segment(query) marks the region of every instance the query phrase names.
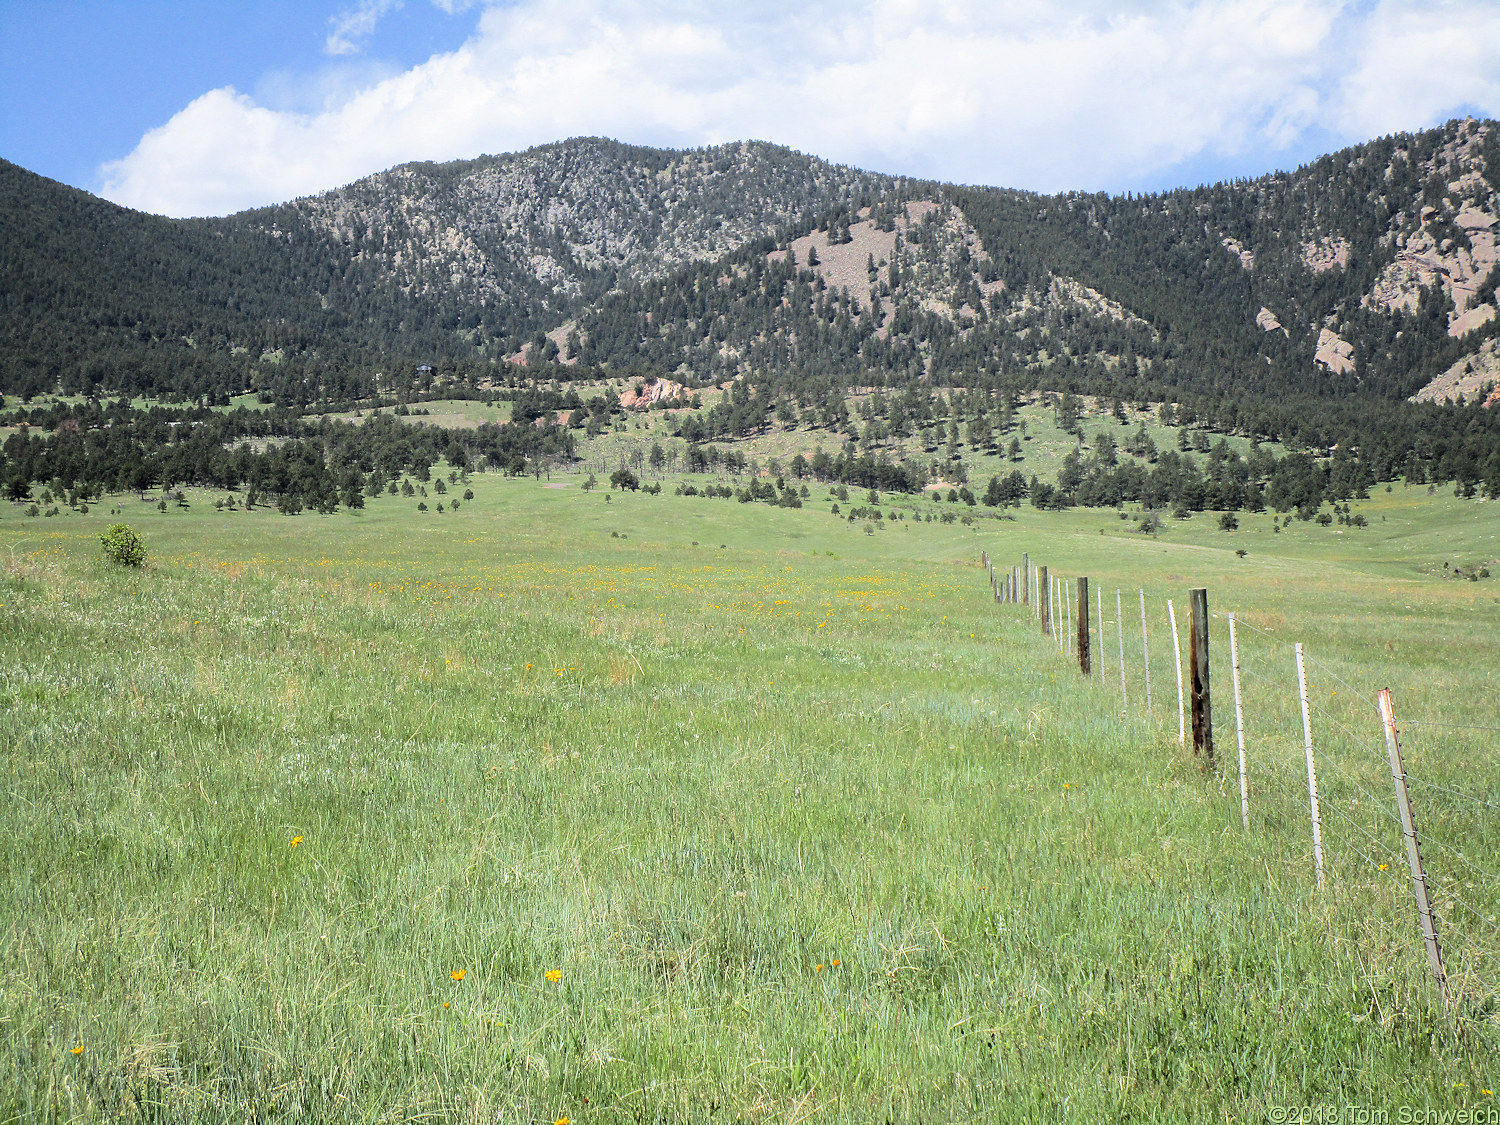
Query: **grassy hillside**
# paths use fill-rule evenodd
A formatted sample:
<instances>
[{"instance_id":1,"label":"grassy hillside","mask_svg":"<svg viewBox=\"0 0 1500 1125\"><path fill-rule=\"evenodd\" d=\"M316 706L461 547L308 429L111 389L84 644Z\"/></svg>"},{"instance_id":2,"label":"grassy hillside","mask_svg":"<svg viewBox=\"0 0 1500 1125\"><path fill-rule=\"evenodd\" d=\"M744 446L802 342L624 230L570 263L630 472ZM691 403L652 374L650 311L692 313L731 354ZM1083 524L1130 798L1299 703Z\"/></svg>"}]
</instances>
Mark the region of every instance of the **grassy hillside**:
<instances>
[{"instance_id":1,"label":"grassy hillside","mask_svg":"<svg viewBox=\"0 0 1500 1125\"><path fill-rule=\"evenodd\" d=\"M49 520L0 519L0 733L5 755L0 1119L628 1121L1255 1120L1275 1106L1325 1103L1447 1109L1494 1104L1500 950L1493 734L1409 725L1410 773L1445 789L1416 790L1456 1002L1445 1020L1426 971L1367 695L1390 685L1403 719L1499 728L1500 585L1444 577L1499 554L1500 509L1396 487L1360 506L1371 526L1360 531L1250 517L1232 534L1202 515L1145 538L1109 512L1034 513L971 525L834 519L820 487L800 512L696 498L601 493L477 475L474 500L441 517L399 497L327 518L216 511L205 493L186 511L118 497L152 553L142 572L111 570L98 556L106 506ZM1164 597L1182 611L1188 587L1207 586L1213 612L1239 610L1253 787L1250 830L1241 827L1224 619L1212 621L1220 772L1206 777L1178 742ZM1117 672L1085 682L1023 611L992 602L979 550L1008 565L1021 556L1123 593L1129 701L1122 711ZM1289 640L1307 642L1323 784L1328 886L1315 887ZM1135 589L1148 595L1155 712L1145 715ZM1109 605L1106 653L1119 644Z\"/></svg>"}]
</instances>

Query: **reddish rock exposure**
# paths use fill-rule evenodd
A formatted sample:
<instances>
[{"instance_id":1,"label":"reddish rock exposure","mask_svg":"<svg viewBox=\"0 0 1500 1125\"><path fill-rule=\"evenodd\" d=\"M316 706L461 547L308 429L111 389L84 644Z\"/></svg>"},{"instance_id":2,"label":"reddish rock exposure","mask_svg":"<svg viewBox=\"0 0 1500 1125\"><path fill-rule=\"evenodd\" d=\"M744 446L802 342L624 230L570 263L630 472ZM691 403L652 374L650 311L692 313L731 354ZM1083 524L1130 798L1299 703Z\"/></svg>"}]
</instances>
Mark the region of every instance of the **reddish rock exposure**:
<instances>
[{"instance_id":1,"label":"reddish rock exposure","mask_svg":"<svg viewBox=\"0 0 1500 1125\"><path fill-rule=\"evenodd\" d=\"M638 394L634 384L620 395L621 406L627 409L643 410L658 402L689 398L685 385L669 380L656 379L641 385L641 389Z\"/></svg>"}]
</instances>

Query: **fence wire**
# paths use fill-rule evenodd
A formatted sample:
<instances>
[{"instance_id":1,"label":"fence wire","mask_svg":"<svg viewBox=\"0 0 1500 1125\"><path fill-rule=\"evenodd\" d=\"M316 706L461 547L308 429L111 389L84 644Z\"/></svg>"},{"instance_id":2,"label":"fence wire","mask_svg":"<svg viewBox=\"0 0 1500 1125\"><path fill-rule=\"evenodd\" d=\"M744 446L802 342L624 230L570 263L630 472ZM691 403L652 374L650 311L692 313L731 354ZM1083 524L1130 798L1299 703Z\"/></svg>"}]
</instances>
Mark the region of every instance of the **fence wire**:
<instances>
[{"instance_id":1,"label":"fence wire","mask_svg":"<svg viewBox=\"0 0 1500 1125\"><path fill-rule=\"evenodd\" d=\"M1500 791L1472 792L1467 761L1489 760L1500 725L1451 720L1438 714L1401 718L1402 694L1395 696L1405 776L1440 937L1451 960L1449 974L1467 995L1500 996L1500 873L1494 860L1500 850ZM1385 734L1376 697L1357 685L1359 669L1304 646L1308 715L1329 876L1348 880L1357 870L1374 876L1398 902L1410 875ZM1229 705L1216 706L1216 757L1233 763L1243 733L1251 831L1302 832L1310 859L1312 840L1303 728L1293 642L1235 613L1243 730ZM1186 599L1172 601L1179 620L1174 633L1165 595L1146 587L1146 636L1127 586L1105 588L1091 580L1090 640L1093 675L1104 692L1100 702L1164 736L1178 736L1176 702L1186 721L1191 623ZM1211 680L1221 700L1229 693L1228 613L1210 613ZM1076 662L1076 606L1064 598L1050 639L1061 660ZM1176 700L1179 658L1183 666L1183 692ZM1076 580L1052 573L1052 583ZM1220 780L1226 797L1230 788L1227 775ZM1147 711L1147 682L1153 706Z\"/></svg>"}]
</instances>

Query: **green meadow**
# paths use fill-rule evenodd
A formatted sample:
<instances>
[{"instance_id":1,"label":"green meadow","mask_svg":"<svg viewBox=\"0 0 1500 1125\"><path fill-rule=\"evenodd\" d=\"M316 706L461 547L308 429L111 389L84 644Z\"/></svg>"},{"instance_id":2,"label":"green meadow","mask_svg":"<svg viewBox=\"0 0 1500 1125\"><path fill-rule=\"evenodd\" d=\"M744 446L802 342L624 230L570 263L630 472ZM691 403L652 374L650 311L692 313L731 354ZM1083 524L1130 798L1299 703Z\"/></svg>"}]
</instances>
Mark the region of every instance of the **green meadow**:
<instances>
[{"instance_id":1,"label":"green meadow","mask_svg":"<svg viewBox=\"0 0 1500 1125\"><path fill-rule=\"evenodd\" d=\"M208 492L164 512L129 495L51 519L0 511L0 724L7 798L0 813L0 1121L676 1122L1285 1121L1284 1106L1489 1112L1500 1077L1500 578L1456 578L1500 565L1500 507L1397 486L1356 504L1366 529L1243 516L1233 533L1204 513L1145 537L1113 511L974 513L972 525L924 517L971 509L933 499L884 498L880 523L834 517L827 487L813 485L801 511L686 496L583 492L578 475L514 480L474 476L474 499L442 515L389 495L333 517L216 510ZM979 552L1007 568L1029 558L1103 593L1102 676L1083 677L1025 607L995 604ZM1448 966L1450 1005L1445 1011L1421 945L1373 696L1383 686L1395 696ZM1216 768L1179 744L1168 598L1183 620L1190 587L1209 590ZM1327 886L1317 888L1292 642L1305 643L1321 794ZM1249 828L1242 825L1227 626L1237 613L1250 787ZM122 518L145 535L150 561L139 571L107 565L97 535Z\"/></svg>"}]
</instances>

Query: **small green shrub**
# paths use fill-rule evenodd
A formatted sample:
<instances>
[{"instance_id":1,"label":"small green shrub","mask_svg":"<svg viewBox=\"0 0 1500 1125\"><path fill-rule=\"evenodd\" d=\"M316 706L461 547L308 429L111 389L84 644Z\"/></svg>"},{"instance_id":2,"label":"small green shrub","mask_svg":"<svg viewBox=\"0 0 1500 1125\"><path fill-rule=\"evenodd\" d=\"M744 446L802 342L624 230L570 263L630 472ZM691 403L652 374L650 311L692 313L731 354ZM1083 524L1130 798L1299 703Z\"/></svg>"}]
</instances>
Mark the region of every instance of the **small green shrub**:
<instances>
[{"instance_id":1,"label":"small green shrub","mask_svg":"<svg viewBox=\"0 0 1500 1125\"><path fill-rule=\"evenodd\" d=\"M99 537L106 557L118 565L138 567L144 564L146 557L144 542L140 534L127 524L121 523L109 526Z\"/></svg>"}]
</instances>

